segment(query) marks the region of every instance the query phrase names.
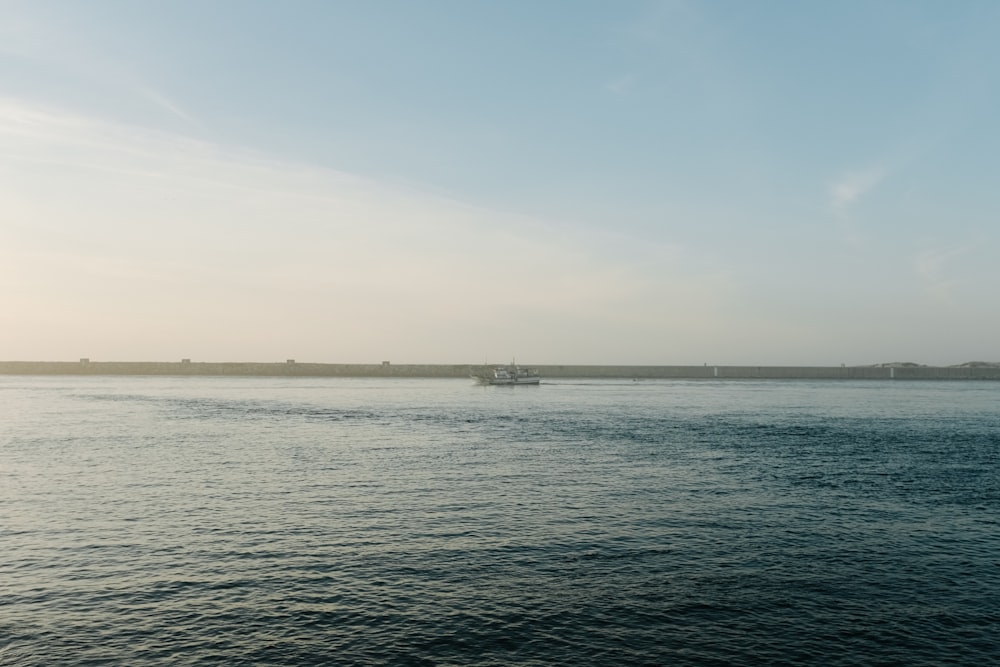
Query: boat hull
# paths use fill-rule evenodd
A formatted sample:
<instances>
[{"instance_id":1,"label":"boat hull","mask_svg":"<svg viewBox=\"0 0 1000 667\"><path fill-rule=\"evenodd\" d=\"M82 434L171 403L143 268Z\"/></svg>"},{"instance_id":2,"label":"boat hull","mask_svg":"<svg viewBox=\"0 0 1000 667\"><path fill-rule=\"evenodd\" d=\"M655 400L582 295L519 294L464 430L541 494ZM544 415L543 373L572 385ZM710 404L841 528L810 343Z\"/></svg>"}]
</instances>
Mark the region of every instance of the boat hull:
<instances>
[{"instance_id":1,"label":"boat hull","mask_svg":"<svg viewBox=\"0 0 1000 667\"><path fill-rule=\"evenodd\" d=\"M536 377L511 379L486 378L476 376L477 380L484 384L501 386L506 385L512 386L517 385L536 385L540 384L540 378Z\"/></svg>"}]
</instances>

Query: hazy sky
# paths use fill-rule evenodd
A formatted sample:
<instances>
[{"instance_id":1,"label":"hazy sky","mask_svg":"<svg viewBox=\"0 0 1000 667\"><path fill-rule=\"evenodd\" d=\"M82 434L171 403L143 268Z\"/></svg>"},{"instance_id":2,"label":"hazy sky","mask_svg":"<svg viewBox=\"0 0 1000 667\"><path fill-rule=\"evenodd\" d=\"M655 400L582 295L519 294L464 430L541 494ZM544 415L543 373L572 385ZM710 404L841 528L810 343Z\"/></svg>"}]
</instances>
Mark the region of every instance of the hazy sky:
<instances>
[{"instance_id":1,"label":"hazy sky","mask_svg":"<svg viewBox=\"0 0 1000 667\"><path fill-rule=\"evenodd\" d=\"M471 363L517 359L529 363L724 364L862 364L897 360L943 365L1000 357L1000 1L891 0L788 1L466 0L163 0L0 0L0 360L141 360Z\"/></svg>"}]
</instances>

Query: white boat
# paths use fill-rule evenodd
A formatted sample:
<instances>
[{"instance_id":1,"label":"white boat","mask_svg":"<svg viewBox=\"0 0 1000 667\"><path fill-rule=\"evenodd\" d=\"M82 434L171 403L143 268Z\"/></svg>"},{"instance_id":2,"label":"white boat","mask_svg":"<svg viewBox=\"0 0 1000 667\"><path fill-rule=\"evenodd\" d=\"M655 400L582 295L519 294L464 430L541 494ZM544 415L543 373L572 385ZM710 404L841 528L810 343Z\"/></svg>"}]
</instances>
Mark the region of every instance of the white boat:
<instances>
[{"instance_id":1,"label":"white boat","mask_svg":"<svg viewBox=\"0 0 1000 667\"><path fill-rule=\"evenodd\" d=\"M541 382L537 370L522 368L513 363L507 366L499 366L492 369L486 369L482 372L473 374L472 377L483 384L494 385L537 385Z\"/></svg>"}]
</instances>

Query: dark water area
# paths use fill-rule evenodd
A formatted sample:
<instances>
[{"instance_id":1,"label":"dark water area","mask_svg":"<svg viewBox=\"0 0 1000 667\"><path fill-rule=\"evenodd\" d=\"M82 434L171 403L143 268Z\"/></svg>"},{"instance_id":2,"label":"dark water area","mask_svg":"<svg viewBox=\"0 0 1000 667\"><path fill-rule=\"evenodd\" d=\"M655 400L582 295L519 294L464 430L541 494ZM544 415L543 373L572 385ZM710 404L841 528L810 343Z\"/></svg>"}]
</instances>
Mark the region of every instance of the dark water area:
<instances>
[{"instance_id":1,"label":"dark water area","mask_svg":"<svg viewBox=\"0 0 1000 667\"><path fill-rule=\"evenodd\" d=\"M481 387L464 380L255 378L50 377L0 377L0 665L986 665L1000 660L1000 383L747 381L547 382L538 387Z\"/></svg>"}]
</instances>

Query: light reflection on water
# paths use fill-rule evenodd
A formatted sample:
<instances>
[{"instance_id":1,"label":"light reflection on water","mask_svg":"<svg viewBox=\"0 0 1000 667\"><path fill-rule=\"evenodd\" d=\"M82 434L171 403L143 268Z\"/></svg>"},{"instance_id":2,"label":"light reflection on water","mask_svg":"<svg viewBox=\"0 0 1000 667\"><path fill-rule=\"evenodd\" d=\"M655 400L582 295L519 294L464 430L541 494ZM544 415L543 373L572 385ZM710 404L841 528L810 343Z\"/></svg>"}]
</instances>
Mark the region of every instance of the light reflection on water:
<instances>
[{"instance_id":1,"label":"light reflection on water","mask_svg":"<svg viewBox=\"0 0 1000 667\"><path fill-rule=\"evenodd\" d=\"M0 381L0 663L22 665L122 663L226 664L876 664L983 664L999 657L1000 541L1000 385L992 383L712 381L550 382L538 387L481 387L461 380L54 377L2 377Z\"/></svg>"}]
</instances>

